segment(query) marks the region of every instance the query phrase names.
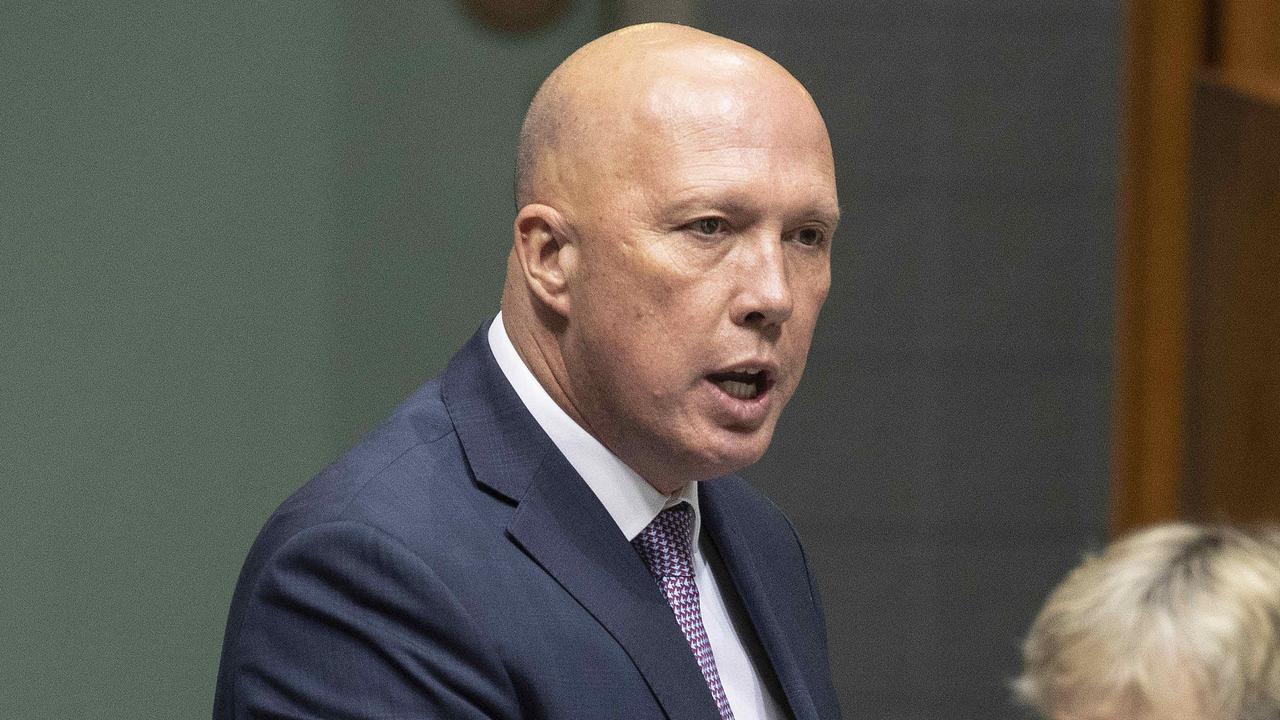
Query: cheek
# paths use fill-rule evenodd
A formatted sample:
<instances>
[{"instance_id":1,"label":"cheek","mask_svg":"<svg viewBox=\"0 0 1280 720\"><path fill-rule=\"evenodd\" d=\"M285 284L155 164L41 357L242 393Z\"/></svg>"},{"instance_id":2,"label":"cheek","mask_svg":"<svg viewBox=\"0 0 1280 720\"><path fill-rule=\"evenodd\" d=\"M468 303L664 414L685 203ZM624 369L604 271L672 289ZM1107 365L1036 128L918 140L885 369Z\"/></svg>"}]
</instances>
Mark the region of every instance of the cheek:
<instances>
[{"instance_id":1,"label":"cheek","mask_svg":"<svg viewBox=\"0 0 1280 720\"><path fill-rule=\"evenodd\" d=\"M802 354L807 352L819 316L828 294L830 284L828 278L823 281L804 286L798 294L793 314L788 323L788 330L792 342L799 347Z\"/></svg>"},{"instance_id":2,"label":"cheek","mask_svg":"<svg viewBox=\"0 0 1280 720\"><path fill-rule=\"evenodd\" d=\"M811 339L827 294L825 288L816 288L810 287L797 294L792 314L784 327L787 338L791 344L803 349L807 349Z\"/></svg>"},{"instance_id":3,"label":"cheek","mask_svg":"<svg viewBox=\"0 0 1280 720\"><path fill-rule=\"evenodd\" d=\"M627 283L624 291L619 285L610 289L616 295L626 292L624 317L630 322L627 329L635 338L632 342L642 345L647 353L671 356L678 353L678 348L689 348L707 340L717 318L716 309L721 305L714 294L707 293L699 282L681 282L667 274L653 274L643 276Z\"/></svg>"},{"instance_id":4,"label":"cheek","mask_svg":"<svg viewBox=\"0 0 1280 720\"><path fill-rule=\"evenodd\" d=\"M825 302L831 286L830 259L828 255L820 261L820 266L813 269L805 280L802 288L808 303L813 306L815 314Z\"/></svg>"}]
</instances>

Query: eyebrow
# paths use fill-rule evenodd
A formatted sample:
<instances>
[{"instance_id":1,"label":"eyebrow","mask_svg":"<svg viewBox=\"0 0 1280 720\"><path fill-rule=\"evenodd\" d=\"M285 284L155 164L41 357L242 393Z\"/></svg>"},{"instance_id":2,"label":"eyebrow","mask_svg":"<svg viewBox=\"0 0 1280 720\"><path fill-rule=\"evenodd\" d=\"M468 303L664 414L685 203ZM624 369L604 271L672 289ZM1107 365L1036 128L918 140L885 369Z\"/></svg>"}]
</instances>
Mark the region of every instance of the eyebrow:
<instances>
[{"instance_id":1,"label":"eyebrow","mask_svg":"<svg viewBox=\"0 0 1280 720\"><path fill-rule=\"evenodd\" d=\"M832 226L838 225L842 218L841 208L837 205L828 206L824 204L819 206L814 206L808 209L808 214L817 216Z\"/></svg>"},{"instance_id":2,"label":"eyebrow","mask_svg":"<svg viewBox=\"0 0 1280 720\"><path fill-rule=\"evenodd\" d=\"M718 197L712 194L692 193L684 197L680 197L671 204L669 211L675 215L699 208L713 209L732 215L746 215L751 216L759 214L752 204L743 201L736 193ZM842 215L840 207L822 202L802 206L799 212L793 214L797 216L816 219L834 228L840 222Z\"/></svg>"}]
</instances>

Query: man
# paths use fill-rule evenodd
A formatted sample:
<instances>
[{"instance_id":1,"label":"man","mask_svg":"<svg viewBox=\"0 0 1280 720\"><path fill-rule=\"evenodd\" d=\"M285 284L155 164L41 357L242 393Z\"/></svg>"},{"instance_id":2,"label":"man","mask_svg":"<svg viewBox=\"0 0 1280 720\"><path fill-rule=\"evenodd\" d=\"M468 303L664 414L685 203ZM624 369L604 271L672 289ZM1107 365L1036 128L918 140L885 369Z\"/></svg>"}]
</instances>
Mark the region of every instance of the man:
<instances>
[{"instance_id":1,"label":"man","mask_svg":"<svg viewBox=\"0 0 1280 720\"><path fill-rule=\"evenodd\" d=\"M230 612L215 703L215 718L838 718L816 590L797 538L779 511L731 473L759 459L802 373L815 321L828 290L830 242L838 219L833 163L825 126L806 90L779 65L745 46L677 25L644 25L617 31L583 47L552 73L531 104L520 138L514 242L499 316L360 445L286 501L267 524L247 559Z\"/></svg>"}]
</instances>

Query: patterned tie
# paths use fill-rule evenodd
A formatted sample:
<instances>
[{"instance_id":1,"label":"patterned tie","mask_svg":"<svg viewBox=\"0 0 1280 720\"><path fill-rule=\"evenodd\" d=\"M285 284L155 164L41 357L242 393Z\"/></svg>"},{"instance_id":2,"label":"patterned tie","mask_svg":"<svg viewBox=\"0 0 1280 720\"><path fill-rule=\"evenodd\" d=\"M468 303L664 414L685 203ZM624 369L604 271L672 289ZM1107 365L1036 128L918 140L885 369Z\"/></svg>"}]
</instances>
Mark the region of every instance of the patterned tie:
<instances>
[{"instance_id":1,"label":"patterned tie","mask_svg":"<svg viewBox=\"0 0 1280 720\"><path fill-rule=\"evenodd\" d=\"M699 596L692 565L692 541L693 509L687 502L662 511L632 542L657 580L668 603L674 612L679 626L692 650L699 667L716 703L722 720L733 720L733 714L722 686L700 613Z\"/></svg>"}]
</instances>

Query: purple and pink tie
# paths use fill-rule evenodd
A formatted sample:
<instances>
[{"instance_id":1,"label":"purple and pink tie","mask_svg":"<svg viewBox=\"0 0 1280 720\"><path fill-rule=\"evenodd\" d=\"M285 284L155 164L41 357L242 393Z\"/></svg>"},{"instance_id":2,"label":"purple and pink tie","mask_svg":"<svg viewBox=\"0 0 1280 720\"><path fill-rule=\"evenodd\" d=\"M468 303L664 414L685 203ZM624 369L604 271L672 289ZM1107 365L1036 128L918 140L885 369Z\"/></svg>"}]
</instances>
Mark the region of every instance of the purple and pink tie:
<instances>
[{"instance_id":1,"label":"purple and pink tie","mask_svg":"<svg viewBox=\"0 0 1280 720\"><path fill-rule=\"evenodd\" d=\"M722 720L733 720L733 714L722 686L700 612L699 592L696 586L692 562L692 530L694 515L692 507L686 502L662 511L632 542L657 580L692 651L706 683L715 701Z\"/></svg>"}]
</instances>

